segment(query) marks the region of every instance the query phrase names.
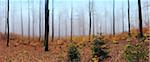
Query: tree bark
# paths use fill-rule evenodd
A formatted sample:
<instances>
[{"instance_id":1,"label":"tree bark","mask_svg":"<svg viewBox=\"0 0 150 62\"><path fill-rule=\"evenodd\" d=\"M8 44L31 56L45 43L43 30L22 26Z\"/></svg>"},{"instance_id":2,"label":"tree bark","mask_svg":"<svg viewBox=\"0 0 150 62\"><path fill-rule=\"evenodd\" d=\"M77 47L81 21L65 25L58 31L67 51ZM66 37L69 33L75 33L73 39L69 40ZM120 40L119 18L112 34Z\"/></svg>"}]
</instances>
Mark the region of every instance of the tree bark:
<instances>
[{"instance_id":1,"label":"tree bark","mask_svg":"<svg viewBox=\"0 0 150 62\"><path fill-rule=\"evenodd\" d=\"M48 4L50 4L48 2L50 1L46 0L45 1L45 51L48 51L48 40L49 34L48 36L49 32L49 11L48 6L49 8Z\"/></svg>"},{"instance_id":2,"label":"tree bark","mask_svg":"<svg viewBox=\"0 0 150 62\"><path fill-rule=\"evenodd\" d=\"M130 4L129 0L128 1L128 35L131 36L130 29Z\"/></svg>"},{"instance_id":3,"label":"tree bark","mask_svg":"<svg viewBox=\"0 0 150 62\"><path fill-rule=\"evenodd\" d=\"M22 38L24 36L23 29L23 22L22 11L22 0L21 1L20 5L21 4L20 10L21 8L21 15L20 13L21 17L21 28Z\"/></svg>"},{"instance_id":4,"label":"tree bark","mask_svg":"<svg viewBox=\"0 0 150 62\"><path fill-rule=\"evenodd\" d=\"M30 43L30 8L29 7L30 6L29 2L30 4L29 0L28 0L28 38Z\"/></svg>"},{"instance_id":5,"label":"tree bark","mask_svg":"<svg viewBox=\"0 0 150 62\"><path fill-rule=\"evenodd\" d=\"M123 0L122 2L122 32L126 32L124 30L124 11Z\"/></svg>"},{"instance_id":6,"label":"tree bark","mask_svg":"<svg viewBox=\"0 0 150 62\"><path fill-rule=\"evenodd\" d=\"M73 34L72 36L73 32L73 5L71 1L71 40L70 40L72 43L72 38Z\"/></svg>"},{"instance_id":7,"label":"tree bark","mask_svg":"<svg viewBox=\"0 0 150 62\"><path fill-rule=\"evenodd\" d=\"M89 1L89 43L91 40L91 4L90 0Z\"/></svg>"},{"instance_id":8,"label":"tree bark","mask_svg":"<svg viewBox=\"0 0 150 62\"><path fill-rule=\"evenodd\" d=\"M9 0L8 0L7 5L7 30L8 28L7 33L7 46L9 46Z\"/></svg>"},{"instance_id":9,"label":"tree bark","mask_svg":"<svg viewBox=\"0 0 150 62\"><path fill-rule=\"evenodd\" d=\"M113 35L115 35L115 0L113 0Z\"/></svg>"},{"instance_id":10,"label":"tree bark","mask_svg":"<svg viewBox=\"0 0 150 62\"><path fill-rule=\"evenodd\" d=\"M140 35L139 33L140 37L143 37L142 24L142 15L141 4L141 0L138 0L138 4L139 16L139 23Z\"/></svg>"},{"instance_id":11,"label":"tree bark","mask_svg":"<svg viewBox=\"0 0 150 62\"><path fill-rule=\"evenodd\" d=\"M39 42L41 39L41 0L39 2Z\"/></svg>"},{"instance_id":12,"label":"tree bark","mask_svg":"<svg viewBox=\"0 0 150 62\"><path fill-rule=\"evenodd\" d=\"M52 43L54 40L54 0L52 0Z\"/></svg>"}]
</instances>

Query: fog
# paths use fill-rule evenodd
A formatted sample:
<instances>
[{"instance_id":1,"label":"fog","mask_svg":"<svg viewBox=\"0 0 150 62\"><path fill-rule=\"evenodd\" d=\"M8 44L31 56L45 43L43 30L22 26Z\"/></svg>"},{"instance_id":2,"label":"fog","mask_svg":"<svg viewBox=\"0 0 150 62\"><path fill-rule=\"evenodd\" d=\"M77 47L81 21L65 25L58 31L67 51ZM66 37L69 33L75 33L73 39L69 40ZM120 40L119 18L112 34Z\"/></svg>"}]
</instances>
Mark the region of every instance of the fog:
<instances>
[{"instance_id":1,"label":"fog","mask_svg":"<svg viewBox=\"0 0 150 62\"><path fill-rule=\"evenodd\" d=\"M9 18L10 24L10 33L22 34L21 33L21 6L22 8L22 13L23 27L24 35L28 35L28 25L29 20L31 21L30 26L31 35L38 36L39 34L39 17L41 17L42 22L42 34L44 35L44 28L45 15L44 8L45 0L10 0L10 15L9 13L10 19ZM73 5L73 35L81 35L80 32L81 25L78 24L81 23L81 20L84 20L85 33L88 34L89 26L88 3L90 2L87 0L54 0L54 31L55 36L58 36L58 26L59 16L60 18L60 22L61 28L60 30L61 36L65 36L65 32L67 31L67 34L69 37L70 33L70 16L71 10L70 12L71 6L71 1ZM113 0L93 0L94 2L94 20L95 20L94 24L95 30L95 34L101 32L107 34L111 34L112 32L113 11ZM128 16L127 9L128 5L127 1L129 0L115 0L115 19L116 23L115 25L116 29L115 29L117 33L123 32L122 25L123 27L122 21L124 20L124 27L125 31L128 31ZM138 11L137 0L130 0L130 12L131 28L138 28ZM7 0L0 0L0 32L4 32L3 33L6 31L5 26L6 28L6 23L7 9L6 11L7 5ZM142 0L142 6L143 26L145 26L145 22L146 23L150 24L148 22L150 18L150 10L146 10L149 9L150 9L150 1L146 0ZM51 18L52 10L51 4L52 4L51 0L49 0L49 11L50 9L49 18L50 30L49 34L51 37ZM41 7L40 13L39 11L39 7ZM41 15L38 14L41 13ZM67 23L65 22L66 20L67 22ZM28 6L29 4L29 8ZM67 28L66 26L67 24ZM124 18L123 17L124 15Z\"/></svg>"}]
</instances>

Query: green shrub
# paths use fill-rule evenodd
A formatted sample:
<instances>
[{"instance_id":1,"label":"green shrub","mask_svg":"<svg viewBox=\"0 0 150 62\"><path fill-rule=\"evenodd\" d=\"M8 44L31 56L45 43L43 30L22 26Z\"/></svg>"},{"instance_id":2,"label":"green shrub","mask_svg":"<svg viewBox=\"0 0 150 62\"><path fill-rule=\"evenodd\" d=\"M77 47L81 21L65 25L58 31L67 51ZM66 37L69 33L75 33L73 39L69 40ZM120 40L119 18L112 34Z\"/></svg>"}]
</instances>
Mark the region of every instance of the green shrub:
<instances>
[{"instance_id":1,"label":"green shrub","mask_svg":"<svg viewBox=\"0 0 150 62\"><path fill-rule=\"evenodd\" d=\"M80 54L75 44L69 44L68 54L69 58L69 61L74 62L79 62L80 60Z\"/></svg>"},{"instance_id":2,"label":"green shrub","mask_svg":"<svg viewBox=\"0 0 150 62\"><path fill-rule=\"evenodd\" d=\"M128 62L139 62L139 60L143 59L148 55L148 51L145 50L147 49L141 46L143 45L139 44L133 45L129 44L128 43L125 47L124 51L123 56Z\"/></svg>"},{"instance_id":3,"label":"green shrub","mask_svg":"<svg viewBox=\"0 0 150 62\"><path fill-rule=\"evenodd\" d=\"M94 40L92 46L93 44L92 49L92 55L94 59L94 57L98 57L98 59L99 61L104 59L108 57L108 49L105 47L101 47L105 45L104 41L103 41L99 39L96 39Z\"/></svg>"}]
</instances>

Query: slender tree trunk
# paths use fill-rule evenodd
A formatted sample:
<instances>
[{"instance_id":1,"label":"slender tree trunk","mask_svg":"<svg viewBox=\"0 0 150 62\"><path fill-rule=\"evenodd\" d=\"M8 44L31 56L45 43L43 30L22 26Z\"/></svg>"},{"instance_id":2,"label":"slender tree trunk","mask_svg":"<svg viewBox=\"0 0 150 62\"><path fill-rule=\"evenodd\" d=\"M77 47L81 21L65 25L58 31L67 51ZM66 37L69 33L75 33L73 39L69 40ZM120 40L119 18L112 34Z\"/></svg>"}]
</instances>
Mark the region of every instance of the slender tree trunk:
<instances>
[{"instance_id":1,"label":"slender tree trunk","mask_svg":"<svg viewBox=\"0 0 150 62\"><path fill-rule=\"evenodd\" d=\"M59 32L58 31L59 41L60 39L60 18L61 20L60 16L62 15L59 15L59 20L58 24L59 22L58 30Z\"/></svg>"},{"instance_id":2,"label":"slender tree trunk","mask_svg":"<svg viewBox=\"0 0 150 62\"><path fill-rule=\"evenodd\" d=\"M32 29L33 33L32 31L33 39L34 41L34 0L33 1L32 12L32 20L33 18L32 23Z\"/></svg>"},{"instance_id":3,"label":"slender tree trunk","mask_svg":"<svg viewBox=\"0 0 150 62\"><path fill-rule=\"evenodd\" d=\"M73 29L73 5L71 1L71 41L72 43L72 39Z\"/></svg>"},{"instance_id":4,"label":"slender tree trunk","mask_svg":"<svg viewBox=\"0 0 150 62\"><path fill-rule=\"evenodd\" d=\"M147 0L147 13L148 23L150 23L150 21L149 16L150 18L149 13L149 0ZM148 24L148 27L150 27L150 24Z\"/></svg>"},{"instance_id":5,"label":"slender tree trunk","mask_svg":"<svg viewBox=\"0 0 150 62\"><path fill-rule=\"evenodd\" d=\"M124 9L123 2L122 0L122 32L124 32L124 10L123 7Z\"/></svg>"},{"instance_id":6,"label":"slender tree trunk","mask_svg":"<svg viewBox=\"0 0 150 62\"><path fill-rule=\"evenodd\" d=\"M39 2L39 42L41 39L41 0Z\"/></svg>"},{"instance_id":7,"label":"slender tree trunk","mask_svg":"<svg viewBox=\"0 0 150 62\"><path fill-rule=\"evenodd\" d=\"M140 37L143 37L142 24L142 15L141 4L141 0L138 0L138 4L139 16L139 25L140 33Z\"/></svg>"},{"instance_id":8,"label":"slender tree trunk","mask_svg":"<svg viewBox=\"0 0 150 62\"><path fill-rule=\"evenodd\" d=\"M92 13L93 25L93 39L95 35L95 22L94 17L94 13Z\"/></svg>"},{"instance_id":9,"label":"slender tree trunk","mask_svg":"<svg viewBox=\"0 0 150 62\"><path fill-rule=\"evenodd\" d=\"M20 13L21 17L21 28L22 38L24 36L23 31L23 22L22 11L22 0L21 1L21 5L20 10L21 8L21 15Z\"/></svg>"},{"instance_id":10,"label":"slender tree trunk","mask_svg":"<svg viewBox=\"0 0 150 62\"><path fill-rule=\"evenodd\" d=\"M106 21L107 17L107 11L105 6L105 33L107 33L107 19Z\"/></svg>"},{"instance_id":11,"label":"slender tree trunk","mask_svg":"<svg viewBox=\"0 0 150 62\"><path fill-rule=\"evenodd\" d=\"M130 29L130 4L129 0L128 1L128 31L129 29L128 35L131 36Z\"/></svg>"},{"instance_id":12,"label":"slender tree trunk","mask_svg":"<svg viewBox=\"0 0 150 62\"><path fill-rule=\"evenodd\" d=\"M7 10L7 30L8 28L7 35L7 46L9 46L9 0L8 0L7 7L8 5Z\"/></svg>"},{"instance_id":13,"label":"slender tree trunk","mask_svg":"<svg viewBox=\"0 0 150 62\"><path fill-rule=\"evenodd\" d=\"M28 38L30 43L30 7L29 9L30 3L29 5L30 1L29 3L30 0L28 0Z\"/></svg>"},{"instance_id":14,"label":"slender tree trunk","mask_svg":"<svg viewBox=\"0 0 150 62\"><path fill-rule=\"evenodd\" d=\"M115 0L113 0L113 35L115 35Z\"/></svg>"},{"instance_id":15,"label":"slender tree trunk","mask_svg":"<svg viewBox=\"0 0 150 62\"><path fill-rule=\"evenodd\" d=\"M89 1L89 43L91 40L91 4L90 0Z\"/></svg>"},{"instance_id":16,"label":"slender tree trunk","mask_svg":"<svg viewBox=\"0 0 150 62\"><path fill-rule=\"evenodd\" d=\"M49 8L48 10L49 5L48 7L49 3L48 4L49 0L45 0L45 44L44 42L45 46L45 51L48 51L48 40L49 34L48 36L49 32Z\"/></svg>"},{"instance_id":17,"label":"slender tree trunk","mask_svg":"<svg viewBox=\"0 0 150 62\"><path fill-rule=\"evenodd\" d=\"M67 18L65 16L65 34L67 40Z\"/></svg>"},{"instance_id":18,"label":"slender tree trunk","mask_svg":"<svg viewBox=\"0 0 150 62\"><path fill-rule=\"evenodd\" d=\"M52 43L54 40L54 0L52 0Z\"/></svg>"}]
</instances>

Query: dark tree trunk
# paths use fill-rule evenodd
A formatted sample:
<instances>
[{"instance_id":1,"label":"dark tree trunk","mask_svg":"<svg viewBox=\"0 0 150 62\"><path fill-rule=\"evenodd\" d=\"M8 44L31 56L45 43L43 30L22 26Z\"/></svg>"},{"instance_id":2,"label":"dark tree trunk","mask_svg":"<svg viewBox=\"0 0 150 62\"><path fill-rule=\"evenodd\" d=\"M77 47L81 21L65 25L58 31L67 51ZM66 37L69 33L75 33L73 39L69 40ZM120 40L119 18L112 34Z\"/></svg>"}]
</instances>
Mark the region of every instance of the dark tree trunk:
<instances>
[{"instance_id":1,"label":"dark tree trunk","mask_svg":"<svg viewBox=\"0 0 150 62\"><path fill-rule=\"evenodd\" d=\"M8 0L7 7L8 5L7 10L7 30L8 28L7 35L7 46L9 46L9 0Z\"/></svg>"},{"instance_id":2,"label":"dark tree trunk","mask_svg":"<svg viewBox=\"0 0 150 62\"><path fill-rule=\"evenodd\" d=\"M48 36L49 32L49 11L48 6L49 2L48 4L49 1L47 0L45 0L45 51L48 51L48 40L49 34Z\"/></svg>"},{"instance_id":3,"label":"dark tree trunk","mask_svg":"<svg viewBox=\"0 0 150 62\"><path fill-rule=\"evenodd\" d=\"M91 40L91 4L90 0L89 1L89 43Z\"/></svg>"},{"instance_id":4,"label":"dark tree trunk","mask_svg":"<svg viewBox=\"0 0 150 62\"><path fill-rule=\"evenodd\" d=\"M138 4L139 16L139 23L140 35L139 33L140 37L143 37L142 26L142 15L141 4L141 0L138 0Z\"/></svg>"},{"instance_id":5,"label":"dark tree trunk","mask_svg":"<svg viewBox=\"0 0 150 62\"><path fill-rule=\"evenodd\" d=\"M113 35L115 35L115 1L113 0Z\"/></svg>"},{"instance_id":6,"label":"dark tree trunk","mask_svg":"<svg viewBox=\"0 0 150 62\"><path fill-rule=\"evenodd\" d=\"M130 29L130 4L129 0L128 1L128 35L131 36Z\"/></svg>"}]
</instances>

